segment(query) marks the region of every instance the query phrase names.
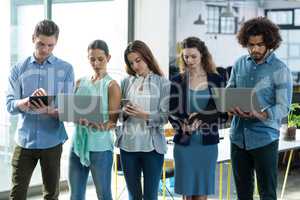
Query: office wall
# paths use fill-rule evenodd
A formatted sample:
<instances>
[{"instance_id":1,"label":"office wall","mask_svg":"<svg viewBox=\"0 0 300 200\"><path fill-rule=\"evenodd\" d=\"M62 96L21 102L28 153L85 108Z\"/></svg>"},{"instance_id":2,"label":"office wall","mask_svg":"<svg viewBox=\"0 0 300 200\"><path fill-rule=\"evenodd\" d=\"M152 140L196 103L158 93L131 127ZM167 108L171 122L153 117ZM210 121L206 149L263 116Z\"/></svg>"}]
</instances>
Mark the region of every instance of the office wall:
<instances>
[{"instance_id":1,"label":"office wall","mask_svg":"<svg viewBox=\"0 0 300 200\"><path fill-rule=\"evenodd\" d=\"M284 0L275 0L271 1L265 0L264 5L265 9L276 9L293 8L300 8L300 4L299 0L298 2L294 1L293 3L291 0L291 2Z\"/></svg>"},{"instance_id":2,"label":"office wall","mask_svg":"<svg viewBox=\"0 0 300 200\"><path fill-rule=\"evenodd\" d=\"M139 0L135 2L135 39L142 40L147 43L153 52L163 70L166 75L168 75L169 67L169 12L170 0Z\"/></svg>"},{"instance_id":3,"label":"office wall","mask_svg":"<svg viewBox=\"0 0 300 200\"><path fill-rule=\"evenodd\" d=\"M177 32L176 40L180 41L189 36L195 36L199 37L205 41L208 47L212 54L215 61L218 66L223 66L225 67L233 64L237 57L246 53L245 49L242 49L238 43L234 34L210 34L206 33L206 25L194 25L193 23L197 18L200 13L205 22L207 18L207 14L206 3L203 1L177 0L176 13L177 13L176 20L177 27L176 28L176 34ZM264 15L263 11L258 3L254 1L252 2L234 3L233 5L239 8L239 19L241 20L243 16L245 20L253 17L259 15ZM223 3L215 3L212 5L226 5Z\"/></svg>"}]
</instances>

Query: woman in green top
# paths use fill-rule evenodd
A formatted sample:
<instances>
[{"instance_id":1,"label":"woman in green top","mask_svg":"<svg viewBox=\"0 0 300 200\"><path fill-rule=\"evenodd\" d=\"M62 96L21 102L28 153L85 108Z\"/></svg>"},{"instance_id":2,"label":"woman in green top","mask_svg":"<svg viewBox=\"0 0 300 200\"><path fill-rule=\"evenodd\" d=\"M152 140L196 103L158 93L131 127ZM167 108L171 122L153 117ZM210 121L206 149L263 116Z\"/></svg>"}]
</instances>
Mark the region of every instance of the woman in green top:
<instances>
[{"instance_id":1,"label":"woman in green top","mask_svg":"<svg viewBox=\"0 0 300 200\"><path fill-rule=\"evenodd\" d=\"M121 94L120 88L115 80L112 79L107 73L106 68L111 56L109 55L109 51L106 43L101 40L94 40L88 47L88 57L90 64L93 69L94 73L92 76L84 77L78 80L76 84L75 94L79 95L100 96L101 100L101 107L98 111L102 113L103 122L96 123L90 122L86 119L80 119L78 124L75 124L75 134L70 155L69 164L69 182L71 193L71 200L85 200L85 195L86 187L89 171L91 171L92 177L96 187L98 199L105 200L112 200L111 187L111 173L113 158L113 135L111 131L115 126L118 116Z\"/></svg>"}]
</instances>

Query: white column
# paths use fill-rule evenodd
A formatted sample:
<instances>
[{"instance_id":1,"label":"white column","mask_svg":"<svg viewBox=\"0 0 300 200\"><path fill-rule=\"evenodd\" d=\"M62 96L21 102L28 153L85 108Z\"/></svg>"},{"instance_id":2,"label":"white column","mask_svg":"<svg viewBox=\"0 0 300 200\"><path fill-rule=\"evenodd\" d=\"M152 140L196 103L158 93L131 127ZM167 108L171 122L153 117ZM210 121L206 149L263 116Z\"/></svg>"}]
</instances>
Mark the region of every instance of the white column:
<instances>
[{"instance_id":1,"label":"white column","mask_svg":"<svg viewBox=\"0 0 300 200\"><path fill-rule=\"evenodd\" d=\"M169 34L170 19L169 21L170 15L170 0L136 0L135 3L135 39L141 40L145 42L151 49L153 53L159 64L163 70L166 76L168 76L169 68Z\"/></svg>"}]
</instances>

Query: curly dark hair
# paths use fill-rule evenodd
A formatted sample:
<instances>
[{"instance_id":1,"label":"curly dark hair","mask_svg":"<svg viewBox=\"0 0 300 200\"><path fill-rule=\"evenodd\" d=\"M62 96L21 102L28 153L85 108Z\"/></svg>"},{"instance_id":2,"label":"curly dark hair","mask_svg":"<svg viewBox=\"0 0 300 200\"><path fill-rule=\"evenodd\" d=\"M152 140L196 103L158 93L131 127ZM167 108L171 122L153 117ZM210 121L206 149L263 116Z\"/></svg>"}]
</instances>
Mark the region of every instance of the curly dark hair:
<instances>
[{"instance_id":1,"label":"curly dark hair","mask_svg":"<svg viewBox=\"0 0 300 200\"><path fill-rule=\"evenodd\" d=\"M216 73L216 67L211 55L204 41L203 41L197 37L188 37L182 41L181 46L182 49L189 48L195 48L199 51L202 56L201 59L201 65L202 65L204 70L209 73ZM184 72L187 65L186 64L183 58L183 54L181 52L181 55L182 65L179 66L182 73Z\"/></svg>"},{"instance_id":2,"label":"curly dark hair","mask_svg":"<svg viewBox=\"0 0 300 200\"><path fill-rule=\"evenodd\" d=\"M238 42L244 47L247 47L248 41L250 36L255 36L262 35L263 37L264 42L267 48L267 49L271 49L275 50L279 47L282 40L282 39L279 32L279 27L266 17L260 17L262 16L254 18L253 18L243 23L243 24L237 35Z\"/></svg>"}]
</instances>

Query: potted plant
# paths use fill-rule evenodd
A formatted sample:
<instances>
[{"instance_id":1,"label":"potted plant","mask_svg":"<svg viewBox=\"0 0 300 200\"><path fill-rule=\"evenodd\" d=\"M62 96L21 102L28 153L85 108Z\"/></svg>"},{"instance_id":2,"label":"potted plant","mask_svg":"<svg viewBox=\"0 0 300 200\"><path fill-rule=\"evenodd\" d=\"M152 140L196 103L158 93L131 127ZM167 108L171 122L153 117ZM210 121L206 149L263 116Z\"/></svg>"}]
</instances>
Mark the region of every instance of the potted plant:
<instances>
[{"instance_id":1,"label":"potted plant","mask_svg":"<svg viewBox=\"0 0 300 200\"><path fill-rule=\"evenodd\" d=\"M300 116L296 111L300 112L300 104L298 103L292 103L290 107L290 111L288 115L288 127L286 132L284 136L284 140L295 140L296 131L297 127L300 127Z\"/></svg>"}]
</instances>

